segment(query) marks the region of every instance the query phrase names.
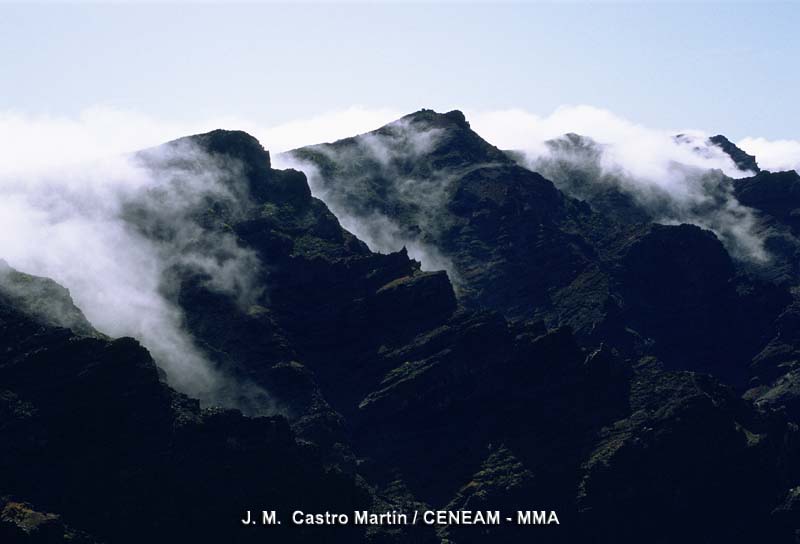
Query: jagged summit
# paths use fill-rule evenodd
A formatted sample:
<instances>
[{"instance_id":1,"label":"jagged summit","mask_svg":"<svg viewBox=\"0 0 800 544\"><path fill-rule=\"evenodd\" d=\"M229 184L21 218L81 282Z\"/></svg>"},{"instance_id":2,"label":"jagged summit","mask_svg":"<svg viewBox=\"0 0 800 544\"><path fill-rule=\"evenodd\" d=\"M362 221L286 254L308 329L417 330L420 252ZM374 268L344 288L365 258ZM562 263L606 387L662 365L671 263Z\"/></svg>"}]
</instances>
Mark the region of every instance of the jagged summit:
<instances>
[{"instance_id":1,"label":"jagged summit","mask_svg":"<svg viewBox=\"0 0 800 544\"><path fill-rule=\"evenodd\" d=\"M102 337L87 320L83 313L74 303L69 291L51 279L23 273L18 271L12 267L4 260L0 258L0 304L12 305L30 318L45 325L70 329L76 334L83 336Z\"/></svg>"},{"instance_id":2,"label":"jagged summit","mask_svg":"<svg viewBox=\"0 0 800 544\"><path fill-rule=\"evenodd\" d=\"M164 240L177 225L185 228L198 261L227 265L221 242L252 267L229 267L231 278L251 270L251 297L237 297L185 265L170 273L167 294L199 349L239 387L255 385L266 390L280 415L250 418L236 411L202 407L160 381L153 360L136 341L81 337L35 319L0 292L0 540L23 529L8 514L43 509L103 541L125 544L156 540L263 542L265 533L237 522L251 505L263 504L266 492L279 519L288 520L293 510L343 512L430 509L514 511L546 502L564 522L545 541L572 542L791 542L797 529L798 411L768 411L738 397L750 357L773 335L777 340L761 359L763 387L799 360L790 347L798 319L786 312L778 332L771 327L786 301L769 289L740 277L727 251L713 233L695 226L617 220L567 195L542 176L514 162L472 131L461 114L423 110L367 134L292 152L315 167L308 182L326 202L313 197L301 172L271 169L267 152L247 133L214 130L147 151L153 168L181 168L189 178L226 166L232 184L245 179L251 190L226 196L248 202L231 214L214 192L189 214L131 214L142 234ZM284 523L268 530L278 541L355 543L527 541L532 533L513 526L432 528L428 526L303 528ZM793 215L779 191L762 206L777 222ZM455 292L446 273L423 270L411 257L447 269L459 288ZM760 396L782 407L788 386ZM775 188L796 196L793 180L773 177ZM375 252L342 227L340 221L372 244Z\"/></svg>"},{"instance_id":3,"label":"jagged summit","mask_svg":"<svg viewBox=\"0 0 800 544\"><path fill-rule=\"evenodd\" d=\"M414 170L427 176L431 174L433 169L453 168L461 166L473 166L477 163L509 163L513 162L502 151L482 138L472 130L463 113L457 110L446 113L438 113L429 109L423 109L398 119L372 131L360 135L339 140L329 144L313 145L289 151L289 155L302 159L311 154L319 157L329 151L340 153L355 152L359 147L369 146L373 152L361 158L373 164L382 163L398 167L405 171ZM421 164L415 164L416 157L427 157Z\"/></svg>"},{"instance_id":4,"label":"jagged summit","mask_svg":"<svg viewBox=\"0 0 800 544\"><path fill-rule=\"evenodd\" d=\"M180 138L167 143L166 146L173 146L188 143L198 146L206 152L216 154L223 154L235 159L241 160L246 163L260 166L267 169L271 168L271 161L269 152L261 144L258 139L244 131L217 129L212 131Z\"/></svg>"},{"instance_id":5,"label":"jagged summit","mask_svg":"<svg viewBox=\"0 0 800 544\"><path fill-rule=\"evenodd\" d=\"M760 172L761 170L756 161L756 157L745 152L721 134L709 137L709 141L720 148L732 159L739 169L756 173Z\"/></svg>"},{"instance_id":6,"label":"jagged summit","mask_svg":"<svg viewBox=\"0 0 800 544\"><path fill-rule=\"evenodd\" d=\"M402 117L399 121L420 122L424 122L433 125L438 125L443 127L452 126L458 127L464 129L470 129L470 125L465 116L460 110L452 110L446 113L439 113L431 109L424 108L420 110Z\"/></svg>"}]
</instances>

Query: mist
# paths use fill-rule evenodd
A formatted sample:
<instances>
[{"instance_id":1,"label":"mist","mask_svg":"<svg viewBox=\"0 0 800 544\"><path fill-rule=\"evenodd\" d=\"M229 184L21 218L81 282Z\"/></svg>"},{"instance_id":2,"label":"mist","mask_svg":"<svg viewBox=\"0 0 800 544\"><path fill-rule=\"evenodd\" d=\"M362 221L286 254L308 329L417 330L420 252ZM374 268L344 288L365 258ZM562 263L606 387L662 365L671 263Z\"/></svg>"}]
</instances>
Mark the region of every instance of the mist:
<instances>
[{"instance_id":1,"label":"mist","mask_svg":"<svg viewBox=\"0 0 800 544\"><path fill-rule=\"evenodd\" d=\"M739 168L723 150L709 141L710 134L693 128L654 129L642 126L602 109L587 106L561 107L546 117L519 110L466 112L472 128L488 141L504 150L513 150L520 164L547 177L568 195L597 204L594 195L612 188L630 196L641 212L640 220L671 224L690 223L714 231L734 258L759 265L769 260L757 214L736 200L731 180L756 174ZM435 146L441 134L422 126L398 121L389 125L387 129L340 142L335 151L327 146L310 146L311 152L321 154L324 163L339 171L347 164L363 163L333 183L308 160L297 154L286 153L275 156L276 165L304 170L314 195L326 202L345 227L367 243L372 250L385 253L406 247L426 270L446 269L457 286L459 277L448 259L437 250L437 242L424 234L441 231L441 207L448 187L459 172L419 170L413 163ZM360 192L380 190L373 184L390 193L391 210L366 207L367 195ZM395 218L402 213L404 225L417 225L420 229L401 228ZM765 168L777 162L773 157L761 162ZM791 152L775 152L776 156L791 159Z\"/></svg>"},{"instance_id":2,"label":"mist","mask_svg":"<svg viewBox=\"0 0 800 544\"><path fill-rule=\"evenodd\" d=\"M739 147L743 149L748 153L756 156L761 168L775 172L780 171L794 170L800 172L800 141L796 140L772 140L762 137L747 137L738 142Z\"/></svg>"},{"instance_id":3,"label":"mist","mask_svg":"<svg viewBox=\"0 0 800 544\"><path fill-rule=\"evenodd\" d=\"M768 260L756 213L736 200L729 180L755 175L750 171L740 169L726 153L708 140L710 134L694 129L651 129L619 117L608 111L587 106L560 108L546 118L515 110L477 115L473 127L483 136L507 149L516 150L522 164L550 179L566 194L595 203L594 197L611 187L629 195L649 220L667 224L690 223L714 231L735 258L760 263Z\"/></svg>"},{"instance_id":4,"label":"mist","mask_svg":"<svg viewBox=\"0 0 800 544\"><path fill-rule=\"evenodd\" d=\"M261 264L251 251L239 247L232 235L204 229L191 215L206 198L231 203L233 210L243 199L238 164L213 157L186 143L162 147L144 152L58 166L45 164L26 169L18 162L0 173L0 258L21 272L48 277L68 288L73 300L96 330L111 337L132 336L148 349L173 387L208 404L221 404L259 412L268 410L269 396L251 384L237 382L220 371L195 344L184 328L182 312L173 301L175 270L184 269L202 275L210 289L228 294L244 305L260 296L255 280Z\"/></svg>"},{"instance_id":5,"label":"mist","mask_svg":"<svg viewBox=\"0 0 800 544\"><path fill-rule=\"evenodd\" d=\"M247 198L237 163L209 156L190 145L173 145L142 153L131 153L181 136L222 127L243 129L257 137L266 148L277 151L348 137L378 128L401 115L395 110L352 107L267 126L226 115L211 116L189 123L155 118L141 113L104 107L90 108L73 117L56 117L0 111L0 258L19 271L53 279L68 288L75 303L95 328L110 337L133 336L147 347L174 387L209 404L219 403L261 413L271 410L269 396L258 387L229 378L195 343L184 327L184 316L175 302L175 270L189 270L203 276L209 288L227 294L244 307L261 296L258 279L263 263L228 234L206 230L193 214L208 198L226 203L232 214L239 213ZM563 107L544 117L522 110L465 112L473 129L499 148L520 151L525 165L551 178L566 191L581 196L565 176L565 164L595 173L592 183L617 187L629 194L658 221L695 223L715 231L735 257L757 261L767 258L761 242L757 217L734 199L724 179L747 176L718 147L709 145L705 131L677 127L666 129L647 128L596 107ZM395 202L418 229L401 228L392 218L398 210L358 209L357 176L333 192L313 166L290 155L272 153L275 167L294 167L306 172L313 194L325 201L344 226L380 253L406 248L428 270L448 270L457 287L459 281L450 262L424 233L440 227L438 209L457 173L416 169L414 160L432 150L442 133L397 123L379 136L367 136L342 155L329 157L334 163L362 158L389 183ZM781 170L800 167L800 142L753 137L737 142L748 153L755 154L762 169ZM571 132L590 138L592 152L586 154L555 145Z\"/></svg>"},{"instance_id":6,"label":"mist","mask_svg":"<svg viewBox=\"0 0 800 544\"><path fill-rule=\"evenodd\" d=\"M458 288L458 276L452 264L437 248L435 242L424 237L424 233L437 231L432 226L439 221L440 209L453 175L445 170L435 171L418 171L415 166L416 161L434 149L443 134L440 128L413 126L404 119L392 123L379 133L362 134L358 139L347 139L348 145L336 150L323 146L312 146L313 152L321 153L330 163L342 168L355 164L360 165L357 173L350 172L344 183L329 183L313 163L292 152L275 155L273 161L276 168L295 168L305 173L313 195L324 201L339 220L342 226L367 244L372 251L383 253L395 252L405 248L410 257L420 262L423 270L446 270ZM365 191L375 190L387 193L392 211L373 208L367 204ZM416 227L413 231L403 227L393 217L394 212L407 215ZM383 186L377 187L372 182L376 177Z\"/></svg>"},{"instance_id":7,"label":"mist","mask_svg":"<svg viewBox=\"0 0 800 544\"><path fill-rule=\"evenodd\" d=\"M142 112L103 106L88 107L74 116L57 116L0 110L0 174L5 175L16 172L21 174L73 165L78 165L151 147L186 135L202 133L221 128L242 130L256 137L268 149L274 153L314 143L339 139L372 130L401 116L402 112L389 109L370 109L354 106L341 110L323 112L304 118L266 125L238 116L222 114L205 116L188 121L155 117Z\"/></svg>"}]
</instances>

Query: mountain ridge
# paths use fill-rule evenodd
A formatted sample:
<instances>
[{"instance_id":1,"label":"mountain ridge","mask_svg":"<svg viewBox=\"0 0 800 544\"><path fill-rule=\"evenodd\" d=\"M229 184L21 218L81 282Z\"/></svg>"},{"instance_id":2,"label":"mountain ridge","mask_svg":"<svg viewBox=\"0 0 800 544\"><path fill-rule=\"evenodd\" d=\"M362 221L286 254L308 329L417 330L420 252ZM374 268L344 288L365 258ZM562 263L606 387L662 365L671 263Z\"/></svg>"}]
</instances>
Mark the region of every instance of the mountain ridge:
<instances>
[{"instance_id":1,"label":"mountain ridge","mask_svg":"<svg viewBox=\"0 0 800 544\"><path fill-rule=\"evenodd\" d=\"M744 275L716 235L697 226L618 222L567 195L546 178L524 168L473 133L463 116L422 111L378 134L377 152L360 161L361 140L343 139L362 174L387 165L366 187L445 170L447 179L412 179L411 186L440 191L429 210L450 215L443 229L429 232L416 218L425 205L412 199L375 203L403 226L411 241L446 241L454 264L470 264L454 283L446 272L426 270L403 245L381 255L345 228L302 171L273 169L269 152L244 132L219 131L178 140L139 155L146 167L170 172L166 183L180 184L208 168L223 166L228 189L191 202L185 214L165 216L133 201L122 218L144 236L168 241L180 220L191 224L193 251L203 257L229 259L232 249L219 250L220 232L245 256L254 289L245 296L210 282L206 270L182 263L165 270L166 296L182 312L185 329L211 363L228 377L226 403L256 385L270 401L249 416L226 407L203 406L165 384L152 356L133 339L86 338L26 312L19 298L0 296L0 353L14 355L0 360L0 494L63 517L62 541L76 529L109 542L136 542L154 535L186 539L187 524L169 525L169 519L188 519L190 535L198 542L263 540L265 532L240 526L241 513L268 498L286 520L290 510L516 509L543 506L557 510L563 525L540 535L545 541L702 542L747 538L789 543L797 526L797 415L786 370L795 342L790 336L795 317L786 287L765 285ZM287 525L268 534L293 542L433 542L528 541L531 533L511 527L330 528L321 533ZM523 289L541 306L527 315L504 305ZM474 305L456 281L480 281L487 302ZM132 516L124 532L107 512L109 499ZM24 525L2 517L0 530L24 539ZM366 207L389 194L374 191L358 202ZM784 209L764 207L780 223ZM755 378L759 387L740 397ZM398 149L413 157L392 157Z\"/></svg>"}]
</instances>

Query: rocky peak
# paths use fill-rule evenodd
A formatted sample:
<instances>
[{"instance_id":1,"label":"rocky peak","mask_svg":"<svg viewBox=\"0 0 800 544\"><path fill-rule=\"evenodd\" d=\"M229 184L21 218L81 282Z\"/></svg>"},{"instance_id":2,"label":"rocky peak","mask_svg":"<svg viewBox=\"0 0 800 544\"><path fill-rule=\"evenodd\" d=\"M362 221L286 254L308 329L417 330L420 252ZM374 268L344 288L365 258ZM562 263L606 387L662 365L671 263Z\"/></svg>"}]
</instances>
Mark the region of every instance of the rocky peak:
<instances>
[{"instance_id":1,"label":"rocky peak","mask_svg":"<svg viewBox=\"0 0 800 544\"><path fill-rule=\"evenodd\" d=\"M306 147L288 152L295 157L304 160L311 158L317 162L321 157L336 162L344 155L359 155L366 165L380 169L425 175L432 175L435 170L469 167L479 163L511 163L510 159L500 150L486 141L472 130L463 113L457 110L442 114L429 109L422 109L368 133L327 144Z\"/></svg>"},{"instance_id":2,"label":"rocky peak","mask_svg":"<svg viewBox=\"0 0 800 544\"><path fill-rule=\"evenodd\" d=\"M445 113L439 113L431 109L423 109L405 116L400 119L413 123L421 122L426 124L439 126L443 128L456 128L470 130L470 125L465 116L460 110L455 110Z\"/></svg>"},{"instance_id":3,"label":"rocky peak","mask_svg":"<svg viewBox=\"0 0 800 544\"><path fill-rule=\"evenodd\" d=\"M74 303L69 291L51 279L22 273L9 266L7 262L0 258L0 302L11 306L42 324L51 326L71 329L75 334L86 336L101 336L87 320L82 312Z\"/></svg>"},{"instance_id":4,"label":"rocky peak","mask_svg":"<svg viewBox=\"0 0 800 544\"><path fill-rule=\"evenodd\" d=\"M716 135L709 138L709 141L724 151L734 162L740 170L749 171L756 173L760 172L761 170L756 161L755 156L748 154L722 135Z\"/></svg>"},{"instance_id":5,"label":"rocky peak","mask_svg":"<svg viewBox=\"0 0 800 544\"><path fill-rule=\"evenodd\" d=\"M199 147L208 153L226 155L232 158L240 160L249 165L266 169L271 168L270 152L266 151L256 138L243 131L218 129L207 133L190 136L176 140L172 144L184 142L189 142Z\"/></svg>"},{"instance_id":6,"label":"rocky peak","mask_svg":"<svg viewBox=\"0 0 800 544\"><path fill-rule=\"evenodd\" d=\"M682 369L710 371L736 385L783 301L771 304L770 293L740 279L726 250L712 232L688 225L621 224L558 191L549 180L511 161L472 131L461 113L423 110L368 134L295 152L317 165L328 203L340 216L375 222L380 234L397 235L394 249L375 253L345 230L323 202L311 196L303 173L271 169L267 152L246 133L217 131L185 139L205 153L171 154L191 176L228 159L243 165L230 176L248 180L253 205L241 214L204 213L195 237L213 259L222 232L267 269L253 278L255 298L244 304L192 274L176 274L173 301L183 315L187 331L216 366L233 378L230 387L261 387L284 416L247 417L233 410L205 409L161 383L150 355L132 339L77 338L65 329L42 326L0 296L0 491L20 496L10 510L0 498L0 542L4 523L17 532L51 511L100 538L124 544L149 540L206 542L263 540L264 531L231 532L243 509L263 499L265 488L280 519L296 508L307 512L405 509L409 506L508 510L546 502L564 521L559 541L651 541L654 528L666 528L665 543L693 533L692 541L779 541L769 515L776 503L791 517L795 507L785 491L797 483L797 430L778 413L763 413L711 378ZM415 527L340 527L308 531L286 525L269 529L278 542L434 542ZM479 532L454 527L448 537L463 543L496 534L499 542L525 541L531 534L508 525ZM444 272L426 272L408 256L421 247L433 251L459 275L461 291L455 293ZM792 179L769 178L777 189L792 189ZM563 141L580 147L580 137L568 134ZM794 319L786 316L783 330L793 332ZM669 533L672 519L688 520Z\"/></svg>"}]
</instances>

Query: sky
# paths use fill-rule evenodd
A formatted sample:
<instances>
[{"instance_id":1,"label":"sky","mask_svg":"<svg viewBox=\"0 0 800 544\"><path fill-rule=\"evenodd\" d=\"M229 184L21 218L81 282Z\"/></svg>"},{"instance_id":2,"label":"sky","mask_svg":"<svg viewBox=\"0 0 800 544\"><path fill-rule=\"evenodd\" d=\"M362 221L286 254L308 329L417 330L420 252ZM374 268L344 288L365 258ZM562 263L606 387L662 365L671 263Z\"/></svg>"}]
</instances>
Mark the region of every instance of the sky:
<instances>
[{"instance_id":1,"label":"sky","mask_svg":"<svg viewBox=\"0 0 800 544\"><path fill-rule=\"evenodd\" d=\"M738 140L743 138L800 139L800 69L800 3L569 3L423 4L393 3L325 4L223 3L155 5L150 3L62 4L0 4L0 115L40 119L77 119L97 110L123 112L179 128L214 120L262 126L282 125L344 111L378 112L376 119L420 109L486 111L518 109L545 117L562 106L588 105L650 127L702 129Z\"/></svg>"},{"instance_id":2,"label":"sky","mask_svg":"<svg viewBox=\"0 0 800 544\"><path fill-rule=\"evenodd\" d=\"M201 167L184 174L167 168L147 170L128 153L180 137L220 128L247 130L271 151L274 167L298 166L284 150L366 132L421 108L464 111L473 128L495 146L522 151L533 169L549 156L547 141L571 131L597 139L603 150L602 167L632 180L628 189L639 196L666 190L682 210L707 199L702 185L675 165L720 169L731 175L746 176L706 137L721 132L758 157L760 167L772 170L800 169L799 4L688 3L571 3L429 4L387 3L333 4L220 3L155 5L130 2L83 4L73 2L13 4L0 0L0 258L22 271L51 277L66 287L92 323L108 335L138 337L166 369L173 384L195 396L225 400L229 378L217 376L184 329L181 311L163 294L164 271L174 265L198 267L214 284L246 301L254 297L250 279L254 257L226 235L213 239L214 258L191 250L200 234L188 217L195 198L230 195L239 171L193 148L175 147ZM666 218L698 223L741 246L746 257L763 259L750 216L733 201L718 216ZM176 240L162 244L142 237L125 222L123 211L130 202L176 222ZM264 393L246 385L236 393L259 407ZM154 151L169 165L173 147ZM218 249L231 257L220 262ZM159 186L158 200L148 190ZM313 191L314 173L306 168Z\"/></svg>"}]
</instances>

